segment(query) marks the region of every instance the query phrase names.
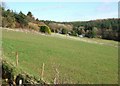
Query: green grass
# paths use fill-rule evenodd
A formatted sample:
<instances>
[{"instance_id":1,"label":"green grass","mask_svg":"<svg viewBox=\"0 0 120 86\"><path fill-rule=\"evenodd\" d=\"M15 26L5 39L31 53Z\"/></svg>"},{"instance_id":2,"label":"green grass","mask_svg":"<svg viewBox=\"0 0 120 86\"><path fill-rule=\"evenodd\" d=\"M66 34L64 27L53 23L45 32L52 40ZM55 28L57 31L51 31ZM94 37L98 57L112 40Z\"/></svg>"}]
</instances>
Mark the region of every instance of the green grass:
<instances>
[{"instance_id":1,"label":"green grass","mask_svg":"<svg viewBox=\"0 0 120 86\"><path fill-rule=\"evenodd\" d=\"M75 40L64 39L56 37L46 36L41 35L37 34L18 32L9 31L3 30L3 40L2 38L3 44L2 43L3 49L3 53L7 58L8 61L15 63L15 52L17 51L19 54L19 63L18 67L32 75L33 75L38 78L41 77L42 64L44 63L45 65L44 76L44 80L51 83L53 80L55 76L56 72L55 73L55 68L57 68L59 72L59 82L62 83L78 83L85 84L89 83L98 84L117 84L118 78L118 48L111 46L95 44L83 42Z\"/></svg>"}]
</instances>

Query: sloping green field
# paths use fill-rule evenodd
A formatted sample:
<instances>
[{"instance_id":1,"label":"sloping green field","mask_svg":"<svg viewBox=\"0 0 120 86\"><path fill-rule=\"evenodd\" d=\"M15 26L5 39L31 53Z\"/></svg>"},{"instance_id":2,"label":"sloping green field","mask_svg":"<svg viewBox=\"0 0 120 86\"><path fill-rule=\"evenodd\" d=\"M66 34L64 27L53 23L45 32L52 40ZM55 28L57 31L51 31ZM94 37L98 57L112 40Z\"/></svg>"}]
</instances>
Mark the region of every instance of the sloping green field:
<instances>
[{"instance_id":1,"label":"sloping green field","mask_svg":"<svg viewBox=\"0 0 120 86\"><path fill-rule=\"evenodd\" d=\"M3 49L3 53L6 58L7 61L8 59L8 62L12 62L15 63L15 52L18 52L19 59L19 63L17 68L21 68L21 69L38 78L41 77L42 65L44 62L45 66L44 75L43 77L46 82L48 82L52 83L56 74L55 68L59 71L59 77L58 79L59 83L78 83L85 84L89 83L98 84L117 84L118 82L118 48L111 46L95 44L83 42L75 40L64 39L56 37L46 36L38 34L28 33L9 31L3 30L3 40L2 38L3 44L2 43Z\"/></svg>"}]
</instances>

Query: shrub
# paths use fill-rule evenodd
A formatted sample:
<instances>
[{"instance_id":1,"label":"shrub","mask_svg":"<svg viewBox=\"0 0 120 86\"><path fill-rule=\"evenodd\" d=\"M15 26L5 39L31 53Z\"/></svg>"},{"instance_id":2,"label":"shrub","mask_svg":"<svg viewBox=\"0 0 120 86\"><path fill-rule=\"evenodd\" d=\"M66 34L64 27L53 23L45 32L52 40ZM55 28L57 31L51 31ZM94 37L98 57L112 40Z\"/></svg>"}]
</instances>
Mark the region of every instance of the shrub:
<instances>
[{"instance_id":1,"label":"shrub","mask_svg":"<svg viewBox=\"0 0 120 86\"><path fill-rule=\"evenodd\" d=\"M67 34L67 30L66 29L62 29L62 34Z\"/></svg>"},{"instance_id":2,"label":"shrub","mask_svg":"<svg viewBox=\"0 0 120 86\"><path fill-rule=\"evenodd\" d=\"M51 34L51 31L49 27L47 26L40 26L40 32Z\"/></svg>"},{"instance_id":3,"label":"shrub","mask_svg":"<svg viewBox=\"0 0 120 86\"><path fill-rule=\"evenodd\" d=\"M51 34L51 31L49 27L48 26L45 28L45 32L48 32L46 33Z\"/></svg>"},{"instance_id":4,"label":"shrub","mask_svg":"<svg viewBox=\"0 0 120 86\"><path fill-rule=\"evenodd\" d=\"M10 84L13 83L15 72L14 68L7 63L8 62L3 61L2 64L2 79L8 79L8 83ZM6 83L6 82L7 81L3 82Z\"/></svg>"},{"instance_id":5,"label":"shrub","mask_svg":"<svg viewBox=\"0 0 120 86\"><path fill-rule=\"evenodd\" d=\"M71 31L71 36L77 36L77 33L75 31Z\"/></svg>"}]
</instances>

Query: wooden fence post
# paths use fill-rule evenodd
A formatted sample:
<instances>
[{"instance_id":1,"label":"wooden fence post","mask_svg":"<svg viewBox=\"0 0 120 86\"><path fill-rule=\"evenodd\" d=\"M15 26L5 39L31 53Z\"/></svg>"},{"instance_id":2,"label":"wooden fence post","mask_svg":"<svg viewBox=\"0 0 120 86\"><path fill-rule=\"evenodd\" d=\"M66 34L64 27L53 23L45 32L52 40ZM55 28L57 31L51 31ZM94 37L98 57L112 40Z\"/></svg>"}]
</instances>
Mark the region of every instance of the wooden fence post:
<instances>
[{"instance_id":1,"label":"wooden fence post","mask_svg":"<svg viewBox=\"0 0 120 86\"><path fill-rule=\"evenodd\" d=\"M44 76L44 62L42 66L41 78L44 82L43 78Z\"/></svg>"},{"instance_id":2,"label":"wooden fence post","mask_svg":"<svg viewBox=\"0 0 120 86\"><path fill-rule=\"evenodd\" d=\"M16 52L16 66L18 66L18 52Z\"/></svg>"}]
</instances>

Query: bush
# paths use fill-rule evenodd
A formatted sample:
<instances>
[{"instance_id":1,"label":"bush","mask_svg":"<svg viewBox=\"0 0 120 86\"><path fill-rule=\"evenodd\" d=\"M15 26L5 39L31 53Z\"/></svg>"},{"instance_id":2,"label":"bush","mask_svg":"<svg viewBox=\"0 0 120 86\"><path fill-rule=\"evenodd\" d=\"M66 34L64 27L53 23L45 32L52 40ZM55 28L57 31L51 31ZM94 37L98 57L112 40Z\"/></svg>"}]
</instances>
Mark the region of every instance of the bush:
<instances>
[{"instance_id":1,"label":"bush","mask_svg":"<svg viewBox=\"0 0 120 86\"><path fill-rule=\"evenodd\" d=\"M71 31L71 34L69 35L73 36L77 36L77 33L75 31Z\"/></svg>"},{"instance_id":2,"label":"bush","mask_svg":"<svg viewBox=\"0 0 120 86\"><path fill-rule=\"evenodd\" d=\"M66 29L62 29L62 34L67 34L67 30Z\"/></svg>"},{"instance_id":3,"label":"bush","mask_svg":"<svg viewBox=\"0 0 120 86\"><path fill-rule=\"evenodd\" d=\"M93 38L93 34L92 30L88 30L86 34L84 35L89 38Z\"/></svg>"},{"instance_id":4,"label":"bush","mask_svg":"<svg viewBox=\"0 0 120 86\"><path fill-rule=\"evenodd\" d=\"M51 34L51 31L49 27L47 26L40 26L40 32Z\"/></svg>"},{"instance_id":5,"label":"bush","mask_svg":"<svg viewBox=\"0 0 120 86\"><path fill-rule=\"evenodd\" d=\"M51 31L49 27L46 27L45 29L45 33L46 32L49 34L51 34Z\"/></svg>"},{"instance_id":6,"label":"bush","mask_svg":"<svg viewBox=\"0 0 120 86\"><path fill-rule=\"evenodd\" d=\"M2 77L4 84L8 84L6 83L11 84L12 84L14 79L15 71L12 66L10 66L7 62L3 61L2 64ZM3 80L8 79L8 81L7 82Z\"/></svg>"}]
</instances>

